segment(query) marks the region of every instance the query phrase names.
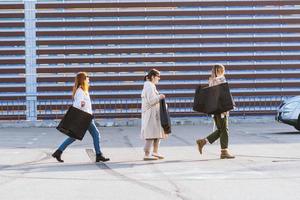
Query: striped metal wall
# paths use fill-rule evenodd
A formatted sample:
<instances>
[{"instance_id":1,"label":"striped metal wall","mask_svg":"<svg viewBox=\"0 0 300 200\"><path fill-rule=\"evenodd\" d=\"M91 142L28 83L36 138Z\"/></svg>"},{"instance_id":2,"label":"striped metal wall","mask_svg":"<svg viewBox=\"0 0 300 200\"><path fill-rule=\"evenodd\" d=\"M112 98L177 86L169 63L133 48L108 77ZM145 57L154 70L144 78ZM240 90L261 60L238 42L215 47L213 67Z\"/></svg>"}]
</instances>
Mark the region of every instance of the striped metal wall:
<instances>
[{"instance_id":1,"label":"striped metal wall","mask_svg":"<svg viewBox=\"0 0 300 200\"><path fill-rule=\"evenodd\" d=\"M227 78L230 83L237 105L236 114L245 114L273 113L282 98L300 94L300 1L286 0L219 1L215 0L191 1L136 1L120 0L115 2L111 1L36 1L37 69L37 100L38 119L51 119L60 117L71 102L70 96L75 74L79 71L91 72L91 94L94 104L94 110L97 117L139 117L140 97L144 76L147 70L155 68L161 71L161 79L158 89L167 96L170 108L174 116L188 116L196 114L191 111L194 90L198 84L206 85L212 64L223 63L227 70ZM1 100L13 100L20 103L10 108L24 110L23 100L25 95L24 61L24 7L22 3L10 4L0 3L0 38L0 90Z\"/></svg>"},{"instance_id":2,"label":"striped metal wall","mask_svg":"<svg viewBox=\"0 0 300 200\"><path fill-rule=\"evenodd\" d=\"M0 3L0 73L0 119L8 120L15 119L26 119L26 100L25 93L26 95L25 76L25 33L24 10L24 4L20 3L12 4L4 3Z\"/></svg>"}]
</instances>

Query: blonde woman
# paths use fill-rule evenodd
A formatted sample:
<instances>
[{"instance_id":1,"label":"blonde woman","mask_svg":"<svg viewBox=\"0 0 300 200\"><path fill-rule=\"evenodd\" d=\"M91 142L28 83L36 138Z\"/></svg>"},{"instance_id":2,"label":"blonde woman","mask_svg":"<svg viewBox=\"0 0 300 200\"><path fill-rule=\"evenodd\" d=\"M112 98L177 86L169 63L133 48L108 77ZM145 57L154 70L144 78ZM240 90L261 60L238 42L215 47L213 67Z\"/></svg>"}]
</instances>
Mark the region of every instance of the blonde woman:
<instances>
[{"instance_id":1,"label":"blonde woman","mask_svg":"<svg viewBox=\"0 0 300 200\"><path fill-rule=\"evenodd\" d=\"M86 72L78 72L75 78L75 82L72 95L74 102L73 101L73 106L86 112L92 114L92 106L89 93L89 77ZM88 130L92 137L95 151L96 153L96 162L103 161L103 162L108 161L109 161L109 158L105 158L102 153L100 149L100 134L98 129L95 124L94 120L92 120ZM61 158L62 152L71 144L75 141L75 139L70 137L66 139L52 155L55 158L60 162L64 162Z\"/></svg>"},{"instance_id":2,"label":"blonde woman","mask_svg":"<svg viewBox=\"0 0 300 200\"><path fill-rule=\"evenodd\" d=\"M145 151L144 160L155 160L164 158L165 157L158 152L160 141L161 139L166 138L166 136L160 122L160 108L159 103L160 99L164 99L166 95L159 94L156 88L156 84L160 81L160 73L157 69L152 69L144 78L144 84L141 96L142 100L142 110L141 138L145 140L144 153ZM151 149L153 145L153 151L151 155Z\"/></svg>"},{"instance_id":3,"label":"blonde woman","mask_svg":"<svg viewBox=\"0 0 300 200\"><path fill-rule=\"evenodd\" d=\"M217 114L213 115L214 122L216 126L217 130L216 130L208 136L205 138L197 140L198 149L200 153L201 154L202 154L202 150L204 146L208 143L212 144L213 143L218 139L220 138L221 151L220 158L223 159L232 159L236 157L232 155L231 155L228 150L228 122L229 112L223 112L225 113ZM213 66L211 75L209 79L209 86L213 86L221 84L226 82L225 73L225 68L222 64L218 64Z\"/></svg>"}]
</instances>

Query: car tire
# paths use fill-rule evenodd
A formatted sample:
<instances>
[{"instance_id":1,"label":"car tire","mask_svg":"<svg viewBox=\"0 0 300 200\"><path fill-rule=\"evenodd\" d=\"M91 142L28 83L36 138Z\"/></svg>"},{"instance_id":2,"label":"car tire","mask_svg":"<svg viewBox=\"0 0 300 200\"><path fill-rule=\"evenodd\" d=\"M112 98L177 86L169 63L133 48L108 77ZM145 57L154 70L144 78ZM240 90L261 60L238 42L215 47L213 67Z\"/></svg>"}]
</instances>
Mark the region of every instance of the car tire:
<instances>
[{"instance_id":1,"label":"car tire","mask_svg":"<svg viewBox=\"0 0 300 200\"><path fill-rule=\"evenodd\" d=\"M297 123L294 127L299 131L300 131L300 113L298 117Z\"/></svg>"}]
</instances>

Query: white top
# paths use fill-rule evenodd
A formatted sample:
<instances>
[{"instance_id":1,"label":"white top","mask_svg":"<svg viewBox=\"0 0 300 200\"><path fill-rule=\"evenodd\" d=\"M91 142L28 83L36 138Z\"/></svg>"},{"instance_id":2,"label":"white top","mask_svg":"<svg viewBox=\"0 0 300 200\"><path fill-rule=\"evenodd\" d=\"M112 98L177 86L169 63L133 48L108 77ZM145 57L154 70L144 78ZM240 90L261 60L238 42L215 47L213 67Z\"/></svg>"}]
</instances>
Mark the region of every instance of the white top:
<instances>
[{"instance_id":1,"label":"white top","mask_svg":"<svg viewBox=\"0 0 300 200\"><path fill-rule=\"evenodd\" d=\"M89 94L86 94L83 90L82 88L78 88L75 93L74 98L73 106L86 112L92 114L92 106ZM81 105L84 104L83 106ZM82 103L83 102L85 103Z\"/></svg>"},{"instance_id":2,"label":"white top","mask_svg":"<svg viewBox=\"0 0 300 200\"><path fill-rule=\"evenodd\" d=\"M219 85L219 84L226 83L226 79L225 76L218 76L220 77L210 78L209 79L209 87Z\"/></svg>"}]
</instances>

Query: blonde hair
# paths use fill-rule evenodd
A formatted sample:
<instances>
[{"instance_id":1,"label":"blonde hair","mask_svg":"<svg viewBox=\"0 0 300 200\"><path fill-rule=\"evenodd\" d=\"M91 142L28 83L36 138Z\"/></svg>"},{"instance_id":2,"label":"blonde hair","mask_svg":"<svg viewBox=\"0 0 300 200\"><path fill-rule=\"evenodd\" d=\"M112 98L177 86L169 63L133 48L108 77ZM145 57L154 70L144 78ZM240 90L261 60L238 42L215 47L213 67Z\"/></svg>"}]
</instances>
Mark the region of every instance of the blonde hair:
<instances>
[{"instance_id":1,"label":"blonde hair","mask_svg":"<svg viewBox=\"0 0 300 200\"><path fill-rule=\"evenodd\" d=\"M221 76L223 76L225 73L225 67L221 64L217 64L213 66L211 74L211 78L215 78Z\"/></svg>"},{"instance_id":2,"label":"blonde hair","mask_svg":"<svg viewBox=\"0 0 300 200\"><path fill-rule=\"evenodd\" d=\"M72 98L74 98L76 91L79 87L82 88L85 93L88 94L89 90L89 83L87 82L87 78L88 76L86 72L78 72L75 78L73 89L72 96Z\"/></svg>"}]
</instances>

